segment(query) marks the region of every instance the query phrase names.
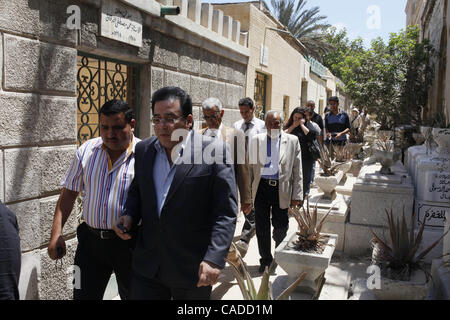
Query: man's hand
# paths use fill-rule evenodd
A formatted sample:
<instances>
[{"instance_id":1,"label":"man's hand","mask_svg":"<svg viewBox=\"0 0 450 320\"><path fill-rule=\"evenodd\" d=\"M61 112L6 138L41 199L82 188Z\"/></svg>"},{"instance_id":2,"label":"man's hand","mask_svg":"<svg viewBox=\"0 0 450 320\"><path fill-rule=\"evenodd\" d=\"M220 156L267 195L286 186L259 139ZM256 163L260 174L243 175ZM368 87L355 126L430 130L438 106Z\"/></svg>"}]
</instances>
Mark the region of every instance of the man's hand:
<instances>
[{"instance_id":1,"label":"man's hand","mask_svg":"<svg viewBox=\"0 0 450 320\"><path fill-rule=\"evenodd\" d=\"M48 246L48 253L49 257L53 260L55 260L63 258L66 254L66 246L64 238L60 235L56 235L50 239L50 242Z\"/></svg>"},{"instance_id":2,"label":"man's hand","mask_svg":"<svg viewBox=\"0 0 450 320\"><path fill-rule=\"evenodd\" d=\"M303 202L302 200L292 200L291 202L291 206L295 208L295 207L302 206Z\"/></svg>"},{"instance_id":3,"label":"man's hand","mask_svg":"<svg viewBox=\"0 0 450 320\"><path fill-rule=\"evenodd\" d=\"M207 286L211 286L217 283L218 280L220 275L220 268L216 265L210 262L207 261L203 261L200 263L198 275L199 276L199 280L197 284L197 287Z\"/></svg>"},{"instance_id":4,"label":"man's hand","mask_svg":"<svg viewBox=\"0 0 450 320\"><path fill-rule=\"evenodd\" d=\"M241 204L241 211L246 215L247 215L251 212L252 208L253 207L251 203L246 203L248 204Z\"/></svg>"},{"instance_id":5,"label":"man's hand","mask_svg":"<svg viewBox=\"0 0 450 320\"><path fill-rule=\"evenodd\" d=\"M133 220L131 216L126 215L119 217L119 218L113 225L112 227L115 232L119 238L123 240L127 240L131 239L131 235L127 233L131 230L133 224ZM122 231L117 225L121 225L126 232Z\"/></svg>"}]
</instances>

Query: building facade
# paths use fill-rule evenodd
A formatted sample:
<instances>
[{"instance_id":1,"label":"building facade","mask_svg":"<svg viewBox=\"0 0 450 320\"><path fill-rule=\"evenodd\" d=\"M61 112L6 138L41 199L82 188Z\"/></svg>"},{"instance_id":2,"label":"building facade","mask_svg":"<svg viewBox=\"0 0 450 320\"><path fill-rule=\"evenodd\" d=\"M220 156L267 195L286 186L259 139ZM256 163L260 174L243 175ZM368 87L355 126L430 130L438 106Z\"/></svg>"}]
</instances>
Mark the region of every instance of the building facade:
<instances>
[{"instance_id":1,"label":"building facade","mask_svg":"<svg viewBox=\"0 0 450 320\"><path fill-rule=\"evenodd\" d=\"M57 265L46 255L54 212L62 181L78 146L83 142L98 135L98 108L106 101L114 98L128 101L135 111L137 119L136 135L142 139L152 135L150 100L153 92L166 85L180 86L191 95L194 105L194 118L195 128L201 127L200 106L202 101L210 96L220 97L226 109L225 123L231 124L240 118L237 101L245 95L247 78L246 74L250 51L247 47L247 35L240 32L240 23L199 0L147 0L0 0L0 199L18 216L22 254L22 268L19 286L21 299L71 299L72 265L77 242L75 232L79 221L74 211L64 229L68 255ZM168 5L180 6L181 12L177 15L162 15L162 7Z\"/></svg>"},{"instance_id":2,"label":"building facade","mask_svg":"<svg viewBox=\"0 0 450 320\"><path fill-rule=\"evenodd\" d=\"M246 94L255 100L259 113L264 113L270 110L278 110L283 112L284 116L288 117L294 108L301 106L305 107L308 100L316 101L316 112L322 112L327 104L327 98L333 95L343 95L342 90L338 91L336 85L337 80L330 71L314 59L308 58L304 46L297 40L290 33L259 1L241 3L214 4L214 8L220 9L226 14L241 22L241 30L248 33L248 47L250 51L250 57L247 72Z\"/></svg>"},{"instance_id":3,"label":"building facade","mask_svg":"<svg viewBox=\"0 0 450 320\"><path fill-rule=\"evenodd\" d=\"M435 118L439 114L445 115L447 127L450 123L450 67L448 67L450 63L450 57L448 53L450 49L450 41L448 41L450 24L450 9L448 0L408 0L405 10L407 17L406 25L419 25L421 32L420 39L428 38L431 44L438 54L434 57L432 61L435 67L435 78L429 93L428 106L424 113L424 119L429 121Z\"/></svg>"}]
</instances>

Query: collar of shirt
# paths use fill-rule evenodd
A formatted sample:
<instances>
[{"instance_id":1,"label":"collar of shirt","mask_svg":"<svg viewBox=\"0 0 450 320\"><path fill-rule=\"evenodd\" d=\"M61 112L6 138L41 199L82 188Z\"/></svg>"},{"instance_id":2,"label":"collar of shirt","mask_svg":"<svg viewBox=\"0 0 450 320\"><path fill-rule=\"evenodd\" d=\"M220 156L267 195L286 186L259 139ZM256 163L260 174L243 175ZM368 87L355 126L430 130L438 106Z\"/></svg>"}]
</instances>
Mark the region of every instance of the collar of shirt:
<instances>
[{"instance_id":1,"label":"collar of shirt","mask_svg":"<svg viewBox=\"0 0 450 320\"><path fill-rule=\"evenodd\" d=\"M218 139L221 138L221 134L223 126L221 123L218 129L214 129L208 128L207 129L205 132L206 135L211 137L213 136Z\"/></svg>"},{"instance_id":2,"label":"collar of shirt","mask_svg":"<svg viewBox=\"0 0 450 320\"><path fill-rule=\"evenodd\" d=\"M170 166L165 149L160 143L158 139L155 143L155 147L157 152L153 169L153 179L155 187L156 198L157 202L158 214L161 215L162 210L168 194L177 168L177 164L182 161L182 157L183 151L186 146L191 139L193 132L191 131L186 138L179 144L176 147L180 148L178 157L173 161L172 167Z\"/></svg>"},{"instance_id":3,"label":"collar of shirt","mask_svg":"<svg viewBox=\"0 0 450 320\"><path fill-rule=\"evenodd\" d=\"M120 163L121 163L133 154L134 154L136 145L140 140L135 138L134 135L131 135L131 141L126 151L117 159L115 163L113 164L110 159L109 154L107 154L108 164L108 170L110 171L114 168L114 164L115 164ZM99 143L93 148L100 148L107 153L107 149L103 142L101 138L100 137Z\"/></svg>"}]
</instances>

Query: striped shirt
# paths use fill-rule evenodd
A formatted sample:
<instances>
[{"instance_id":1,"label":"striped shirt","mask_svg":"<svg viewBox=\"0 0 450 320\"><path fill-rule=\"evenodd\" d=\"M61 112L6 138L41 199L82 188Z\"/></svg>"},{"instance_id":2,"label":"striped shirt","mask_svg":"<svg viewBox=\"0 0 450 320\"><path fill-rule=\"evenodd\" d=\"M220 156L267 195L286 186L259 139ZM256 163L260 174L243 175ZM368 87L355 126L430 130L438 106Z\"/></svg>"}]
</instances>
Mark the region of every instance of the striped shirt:
<instances>
[{"instance_id":1,"label":"striped shirt","mask_svg":"<svg viewBox=\"0 0 450 320\"><path fill-rule=\"evenodd\" d=\"M112 229L112 225L120 216L124 206L127 196L129 187L134 177L135 170L134 166L135 162L135 157L134 155L135 145L141 140L133 136L132 142L127 150L112 164L109 156L104 146L101 137L95 138L86 142L78 149L64 180L61 186L67 189L78 192L84 191L83 204L83 217L85 222L93 228L100 229Z\"/></svg>"}]
</instances>

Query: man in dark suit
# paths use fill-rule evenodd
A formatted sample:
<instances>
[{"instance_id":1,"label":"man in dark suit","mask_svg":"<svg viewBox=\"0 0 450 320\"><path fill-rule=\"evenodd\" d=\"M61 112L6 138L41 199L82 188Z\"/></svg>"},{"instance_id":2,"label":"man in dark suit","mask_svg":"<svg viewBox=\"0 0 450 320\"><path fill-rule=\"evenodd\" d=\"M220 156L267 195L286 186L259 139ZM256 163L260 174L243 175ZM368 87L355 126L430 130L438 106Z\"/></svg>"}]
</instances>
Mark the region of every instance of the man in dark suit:
<instances>
[{"instance_id":1,"label":"man in dark suit","mask_svg":"<svg viewBox=\"0 0 450 320\"><path fill-rule=\"evenodd\" d=\"M0 201L0 300L19 300L19 295L18 286L21 267L21 254L19 233L17 220L15 215Z\"/></svg>"},{"instance_id":2,"label":"man in dark suit","mask_svg":"<svg viewBox=\"0 0 450 320\"><path fill-rule=\"evenodd\" d=\"M191 98L181 89L176 87L165 87L155 92L152 98L153 121L156 137L147 138L136 146L135 177L130 187L123 214L116 223L114 229L121 239L130 239L126 231L141 220L141 228L133 258L132 299L209 299L212 287L218 280L234 234L236 222L237 202L235 176L232 164L227 164L226 158L228 150L224 142L199 135L192 130L193 122ZM211 157L216 160L211 162Z\"/></svg>"}]
</instances>

